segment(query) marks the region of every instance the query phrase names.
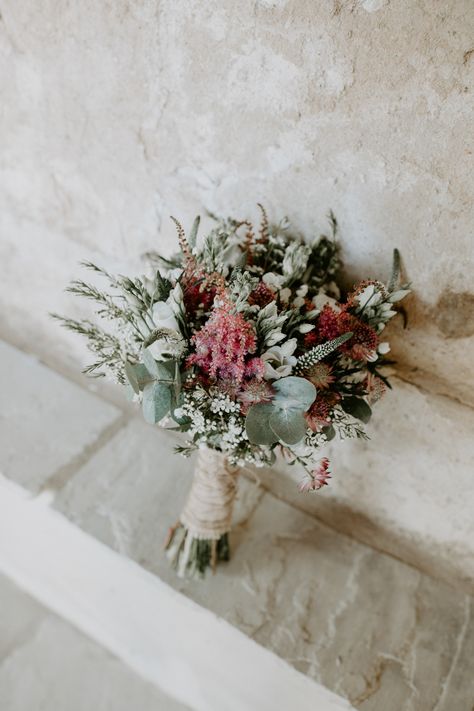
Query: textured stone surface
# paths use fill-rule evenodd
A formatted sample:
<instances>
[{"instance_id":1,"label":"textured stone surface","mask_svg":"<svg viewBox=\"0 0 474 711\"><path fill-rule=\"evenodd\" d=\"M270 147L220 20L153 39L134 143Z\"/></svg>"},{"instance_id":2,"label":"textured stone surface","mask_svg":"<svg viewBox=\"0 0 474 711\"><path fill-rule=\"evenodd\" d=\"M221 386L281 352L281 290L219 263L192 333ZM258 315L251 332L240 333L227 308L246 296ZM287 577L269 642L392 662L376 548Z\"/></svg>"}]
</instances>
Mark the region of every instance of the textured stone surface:
<instances>
[{"instance_id":1,"label":"textured stone surface","mask_svg":"<svg viewBox=\"0 0 474 711\"><path fill-rule=\"evenodd\" d=\"M62 285L73 274L78 258L89 257L124 271L136 268L135 257L156 244L170 250L174 235L168 214L179 214L188 226L197 210L230 211L246 217L259 199L276 219L285 213L310 235L323 229L327 208L332 207L340 220L349 278L386 275L393 245L401 249L416 296L409 305L411 330L395 337L397 358L404 361L407 377L439 380L438 387L474 402L472 317L472 133L468 129L472 108L474 14L470 1L401 3L378 0L259 0L177 3L170 0L118 0L112 3L2 0L0 26L0 96L1 100L0 213L2 279L0 298L2 318L15 340L44 354L51 352L70 367L86 358L71 335L59 331L46 315L49 310L78 312L80 307L62 293Z\"/></svg>"},{"instance_id":2,"label":"textured stone surface","mask_svg":"<svg viewBox=\"0 0 474 711\"><path fill-rule=\"evenodd\" d=\"M347 698L358 708L391 711L471 711L474 700L471 660L474 644L474 624L471 618L471 597L406 565L339 534L316 522L312 517L263 492L243 478L233 540L233 560L202 583L178 580L169 568L160 545L168 524L177 518L193 464L174 459L166 453L164 435L134 422L92 459L59 494L55 505L85 530L135 560L201 604L210 608L319 682Z\"/></svg>"},{"instance_id":3,"label":"textured stone surface","mask_svg":"<svg viewBox=\"0 0 474 711\"><path fill-rule=\"evenodd\" d=\"M432 574L460 582L474 592L474 490L472 485L474 468L474 411L445 397L431 394L394 378L393 387L374 408L373 418L367 429L371 439L367 441L338 441L321 452L330 456L334 475L330 485L317 495L301 495L295 486L301 477L301 470L279 463L274 470L258 472L262 482L279 496L316 515L335 528L422 567Z\"/></svg>"},{"instance_id":4,"label":"textured stone surface","mask_svg":"<svg viewBox=\"0 0 474 711\"><path fill-rule=\"evenodd\" d=\"M42 365L35 359L0 341L0 473L37 492L43 485L60 483L109 435L120 425L120 412L115 408L83 390Z\"/></svg>"},{"instance_id":5,"label":"textured stone surface","mask_svg":"<svg viewBox=\"0 0 474 711\"><path fill-rule=\"evenodd\" d=\"M117 659L77 631L66 622L40 605L6 578L0 576L0 598L2 602L0 614L0 698L3 711L93 711L130 711L135 708L144 711L185 711L187 707L168 697L158 689L140 678Z\"/></svg>"},{"instance_id":6,"label":"textured stone surface","mask_svg":"<svg viewBox=\"0 0 474 711\"><path fill-rule=\"evenodd\" d=\"M296 708L300 711L349 711L353 708L348 701L317 683L216 615L175 590L131 559L117 553L82 530L45 504L44 497L31 497L18 485L0 477L0 570L25 590L110 652L142 677L196 711L271 711Z\"/></svg>"}]
</instances>

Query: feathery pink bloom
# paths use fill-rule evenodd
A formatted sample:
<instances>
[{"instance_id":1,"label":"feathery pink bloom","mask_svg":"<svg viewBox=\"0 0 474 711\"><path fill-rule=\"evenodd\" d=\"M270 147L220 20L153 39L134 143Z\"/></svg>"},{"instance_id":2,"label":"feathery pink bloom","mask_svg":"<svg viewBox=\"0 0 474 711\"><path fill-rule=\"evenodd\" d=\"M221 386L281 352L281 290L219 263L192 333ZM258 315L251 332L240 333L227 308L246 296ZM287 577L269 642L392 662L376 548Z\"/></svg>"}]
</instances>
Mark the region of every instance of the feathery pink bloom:
<instances>
[{"instance_id":1,"label":"feathery pink bloom","mask_svg":"<svg viewBox=\"0 0 474 711\"><path fill-rule=\"evenodd\" d=\"M263 378L264 370L264 363L258 357L251 357L256 349L256 335L253 325L245 319L241 313L235 311L234 306L231 302L226 300L215 308L202 329L195 333L192 339L196 350L187 358L187 366L194 365L198 367L206 377L236 384L241 384L245 378Z\"/></svg>"},{"instance_id":2,"label":"feathery pink bloom","mask_svg":"<svg viewBox=\"0 0 474 711\"><path fill-rule=\"evenodd\" d=\"M328 481L331 477L329 469L330 463L328 459L325 457L320 460L318 467L311 472L308 472L298 486L299 491L304 493L311 491L316 491L322 488L323 486L328 485Z\"/></svg>"}]
</instances>

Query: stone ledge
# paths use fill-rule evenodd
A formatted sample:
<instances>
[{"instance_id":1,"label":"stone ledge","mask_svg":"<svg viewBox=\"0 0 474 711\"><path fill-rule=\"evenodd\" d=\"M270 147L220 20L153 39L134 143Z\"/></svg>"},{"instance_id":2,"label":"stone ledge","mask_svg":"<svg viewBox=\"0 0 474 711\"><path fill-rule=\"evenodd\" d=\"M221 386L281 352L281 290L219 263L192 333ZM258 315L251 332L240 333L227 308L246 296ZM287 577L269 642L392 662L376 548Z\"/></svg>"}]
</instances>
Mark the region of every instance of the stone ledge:
<instances>
[{"instance_id":1,"label":"stone ledge","mask_svg":"<svg viewBox=\"0 0 474 711\"><path fill-rule=\"evenodd\" d=\"M294 708L300 711L351 711L349 703L302 674L222 620L177 592L131 560L117 554L77 528L56 512L45 506L41 498L33 498L13 483L0 479L0 571L35 598L124 662L128 668L161 689L164 693L197 711L241 711L245 709L263 711Z\"/></svg>"},{"instance_id":2,"label":"stone ledge","mask_svg":"<svg viewBox=\"0 0 474 711\"><path fill-rule=\"evenodd\" d=\"M185 706L167 696L156 687L142 679L118 659L25 593L5 577L0 576L0 598L2 602L2 613L0 617L0 696L4 711L39 711L44 708L50 711L83 711L88 708L98 711L190 711L190 706Z\"/></svg>"}]
</instances>

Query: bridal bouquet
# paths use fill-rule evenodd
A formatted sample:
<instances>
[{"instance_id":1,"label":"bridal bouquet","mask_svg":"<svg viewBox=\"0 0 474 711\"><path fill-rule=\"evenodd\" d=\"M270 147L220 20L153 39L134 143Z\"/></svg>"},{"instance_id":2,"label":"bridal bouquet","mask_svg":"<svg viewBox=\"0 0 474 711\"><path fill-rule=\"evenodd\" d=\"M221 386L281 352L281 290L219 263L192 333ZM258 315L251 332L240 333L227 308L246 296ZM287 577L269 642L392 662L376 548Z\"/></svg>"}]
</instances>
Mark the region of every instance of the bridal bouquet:
<instances>
[{"instance_id":1,"label":"bridal bouquet","mask_svg":"<svg viewBox=\"0 0 474 711\"><path fill-rule=\"evenodd\" d=\"M187 440L175 449L186 456L198 449L197 465L189 496L178 523L170 529L167 545L168 555L181 575L202 575L206 569L229 557L228 539L239 469L249 465L272 466L277 453L303 468L304 476L299 487L302 492L315 491L326 485L331 476L328 458L320 458L321 447L336 436L365 438L364 425L371 417L371 408L389 385L382 369L387 363L388 343L380 338L387 322L397 313L394 305L408 293L407 285L399 285L400 259L395 249L392 277L387 285L377 280L365 280L344 294L338 284L341 261L336 236L336 221L331 214L332 236L322 236L311 244L292 234L286 221L271 227L261 205L262 219L257 231L249 221L222 220L199 242L197 217L188 236L176 219L180 252L169 260L153 252L147 255L153 268L152 278L115 276L88 262L83 265L106 279L108 286L105 291L83 281L74 281L68 290L98 303L97 316L113 325L106 331L94 322L58 317L64 326L85 336L96 360L84 370L91 375L107 375L128 388L133 399L140 403L146 421L183 432Z\"/></svg>"}]
</instances>

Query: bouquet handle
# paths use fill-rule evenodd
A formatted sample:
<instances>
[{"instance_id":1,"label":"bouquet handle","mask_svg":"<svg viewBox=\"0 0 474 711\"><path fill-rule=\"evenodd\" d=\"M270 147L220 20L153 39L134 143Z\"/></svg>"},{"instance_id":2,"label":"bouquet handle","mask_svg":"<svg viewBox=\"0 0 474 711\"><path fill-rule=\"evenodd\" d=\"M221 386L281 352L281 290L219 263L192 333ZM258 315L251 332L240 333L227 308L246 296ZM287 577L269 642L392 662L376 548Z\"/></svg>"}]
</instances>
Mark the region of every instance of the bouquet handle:
<instances>
[{"instance_id":1,"label":"bouquet handle","mask_svg":"<svg viewBox=\"0 0 474 711\"><path fill-rule=\"evenodd\" d=\"M237 489L238 468L231 466L223 453L207 448L199 450L193 481L187 500L178 523L170 529L166 543L167 555L179 576L202 577L208 567L214 571L218 561L229 560L229 551L228 534L231 528L233 510Z\"/></svg>"}]
</instances>

